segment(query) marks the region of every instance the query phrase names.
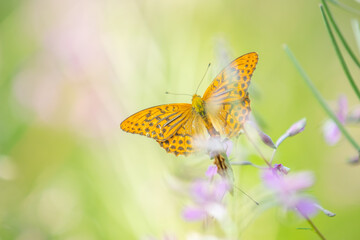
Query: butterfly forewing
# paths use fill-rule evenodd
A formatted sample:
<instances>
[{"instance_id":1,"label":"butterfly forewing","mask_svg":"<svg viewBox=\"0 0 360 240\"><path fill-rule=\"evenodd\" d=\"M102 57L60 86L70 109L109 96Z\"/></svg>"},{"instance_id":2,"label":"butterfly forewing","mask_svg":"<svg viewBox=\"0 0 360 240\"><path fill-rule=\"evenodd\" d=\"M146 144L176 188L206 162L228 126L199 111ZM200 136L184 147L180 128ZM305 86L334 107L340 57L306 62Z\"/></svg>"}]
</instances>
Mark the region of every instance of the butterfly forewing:
<instances>
[{"instance_id":1,"label":"butterfly forewing","mask_svg":"<svg viewBox=\"0 0 360 240\"><path fill-rule=\"evenodd\" d=\"M257 53L253 52L244 55L236 59L232 62L224 69L220 72L207 89L203 96L203 100L209 103L217 104L221 104L229 102L237 101L240 99L245 97L249 86L252 74L255 69L258 59Z\"/></svg>"},{"instance_id":2,"label":"butterfly forewing","mask_svg":"<svg viewBox=\"0 0 360 240\"><path fill-rule=\"evenodd\" d=\"M156 140L163 141L171 137L178 131L188 119L191 112L191 104L167 104L146 109L134 114L123 121L120 126L122 130L130 133L134 133L147 136Z\"/></svg>"},{"instance_id":3,"label":"butterfly forewing","mask_svg":"<svg viewBox=\"0 0 360 240\"><path fill-rule=\"evenodd\" d=\"M207 89L203 97L206 104L206 110L214 126L220 133L222 135L229 137L237 136L242 128L245 121L249 118L250 110L250 102L247 90L250 84L252 74L255 69L258 59L257 53L253 52L242 56L236 59L223 70L218 75Z\"/></svg>"}]
</instances>

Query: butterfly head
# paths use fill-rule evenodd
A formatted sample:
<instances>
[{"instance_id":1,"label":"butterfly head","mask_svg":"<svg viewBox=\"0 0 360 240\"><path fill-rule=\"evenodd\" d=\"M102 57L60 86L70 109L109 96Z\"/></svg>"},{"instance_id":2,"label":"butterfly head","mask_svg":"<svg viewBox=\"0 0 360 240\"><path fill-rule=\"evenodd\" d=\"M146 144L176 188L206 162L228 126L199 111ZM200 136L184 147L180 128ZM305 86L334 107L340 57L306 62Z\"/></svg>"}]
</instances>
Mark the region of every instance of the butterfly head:
<instances>
[{"instance_id":1,"label":"butterfly head","mask_svg":"<svg viewBox=\"0 0 360 240\"><path fill-rule=\"evenodd\" d=\"M205 112L204 102L202 98L198 95L194 94L196 95L193 95L192 102L192 107L196 112L200 113L200 115Z\"/></svg>"}]
</instances>

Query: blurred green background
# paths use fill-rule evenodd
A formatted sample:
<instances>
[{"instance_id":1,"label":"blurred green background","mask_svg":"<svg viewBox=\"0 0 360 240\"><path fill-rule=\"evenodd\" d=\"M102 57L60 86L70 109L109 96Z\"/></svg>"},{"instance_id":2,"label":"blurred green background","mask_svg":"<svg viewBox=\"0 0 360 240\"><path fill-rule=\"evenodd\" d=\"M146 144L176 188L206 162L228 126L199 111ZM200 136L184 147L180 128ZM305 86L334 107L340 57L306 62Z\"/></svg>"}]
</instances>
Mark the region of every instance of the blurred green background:
<instances>
[{"instance_id":1,"label":"blurred green background","mask_svg":"<svg viewBox=\"0 0 360 240\"><path fill-rule=\"evenodd\" d=\"M335 147L326 146L320 129L326 116L305 85L282 49L282 44L288 44L325 98L334 106L339 93L347 94L350 107L358 104L338 61L323 23L317 1L296 1L276 0L272 1L218 0L214 1L118 0L26 0L1 0L0 6L0 239L67 239L71 240L104 239L144 239L148 236L159 238L167 234L183 239L195 232L208 234L201 223L187 223L182 220L181 211L187 201L183 193L183 181L202 176L210 161L204 156L176 157L168 154L151 139L122 132L118 124L131 114L146 107L175 102L190 102L192 98L185 96L164 95L165 91L193 94L209 62L213 64L198 93L202 94L220 69L232 59L255 50L259 55L259 62L252 80L252 107L265 123L264 131L275 140L294 122L304 117L309 121L306 130L300 135L284 142L275 159L294 170L312 170L317 180L311 192L323 206L338 215L331 219L320 213L313 220L328 239L360 239L360 171L358 166L351 166L346 163L347 158L357 153L343 138ZM296 229L309 226L301 220L287 221L276 208L263 213L241 231L240 239L318 239L314 232ZM250 191L260 185L258 169L233 167L242 189ZM331 9L349 42L359 57L350 23L350 19L358 17L331 5ZM358 140L360 135L357 127L349 126L349 132ZM360 71L350 64L353 74L358 82ZM352 0L342 1L358 9L360 4ZM249 159L260 165L262 160L253 156ZM224 237L223 232L217 231L218 237ZM248 216L239 216L240 222ZM241 194L234 195L243 198Z\"/></svg>"}]
</instances>

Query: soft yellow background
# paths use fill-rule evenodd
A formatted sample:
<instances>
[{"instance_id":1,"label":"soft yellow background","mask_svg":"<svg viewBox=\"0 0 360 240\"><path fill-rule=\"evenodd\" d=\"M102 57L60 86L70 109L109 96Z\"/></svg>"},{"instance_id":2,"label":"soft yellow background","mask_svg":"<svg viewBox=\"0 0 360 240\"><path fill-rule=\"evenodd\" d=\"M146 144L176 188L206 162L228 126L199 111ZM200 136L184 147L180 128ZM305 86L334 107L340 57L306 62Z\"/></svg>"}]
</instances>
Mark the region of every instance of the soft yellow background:
<instances>
[{"instance_id":1,"label":"soft yellow background","mask_svg":"<svg viewBox=\"0 0 360 240\"><path fill-rule=\"evenodd\" d=\"M259 62L252 80L252 108L265 123L264 131L275 140L294 122L304 117L309 121L304 133L284 142L275 159L295 171L312 170L317 180L311 192L324 207L336 213L336 218L329 218L321 213L314 218L314 222L328 239L356 239L360 237L360 167L347 165L346 159L357 153L344 138L334 147L326 146L320 130L326 116L283 51L282 44L287 43L325 98L333 105L341 92L348 96L350 106L356 106L358 102L345 77L323 24L317 1L259 0L176 1L156 0L77 0L1 0L0 7L0 239L67 239L71 240L100 239L139 239L150 235L160 239L166 234L184 239L192 233L225 235L219 230L204 230L201 223L187 223L181 219L181 210L188 201L182 192L184 188L183 183L203 174L210 162L203 154L187 158L168 155L154 140L121 132L118 124L129 115L146 107L173 102L190 102L192 98L185 96L164 95L165 91L193 94L209 62L213 64L199 91L201 95L220 69L231 59L255 50L259 55ZM241 239L318 239L314 232L298 229L309 227L306 222L282 215L278 208L264 212L240 232ZM261 187L258 170L250 167L234 167L238 184L246 191ZM357 17L331 5L331 9L349 43L359 57L350 23L351 19ZM358 141L360 135L357 127L349 126L349 131ZM239 224L254 216L248 214L236 216ZM355 81L359 81L359 70L350 64ZM253 154L250 159L259 165L263 162ZM238 193L234 196L249 204L248 199ZM359 9L359 2L343 1ZM255 151L247 144L249 153Z\"/></svg>"}]
</instances>

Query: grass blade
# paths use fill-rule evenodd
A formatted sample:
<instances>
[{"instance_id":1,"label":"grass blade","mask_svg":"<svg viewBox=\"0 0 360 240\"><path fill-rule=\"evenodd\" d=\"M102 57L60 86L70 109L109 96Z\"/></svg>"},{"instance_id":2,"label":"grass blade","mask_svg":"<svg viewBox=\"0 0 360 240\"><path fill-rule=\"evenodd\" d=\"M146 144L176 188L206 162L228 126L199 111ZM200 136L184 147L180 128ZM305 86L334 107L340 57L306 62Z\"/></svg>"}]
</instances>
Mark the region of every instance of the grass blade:
<instances>
[{"instance_id":1,"label":"grass blade","mask_svg":"<svg viewBox=\"0 0 360 240\"><path fill-rule=\"evenodd\" d=\"M329 23L325 14L323 5L320 5L320 8L323 18L324 21L329 34L332 42L334 46L336 53L339 59L345 73L350 83L358 98L360 99L360 92L350 73L350 72L340 51L338 44L337 44L334 36L330 27Z\"/></svg>"},{"instance_id":2,"label":"grass blade","mask_svg":"<svg viewBox=\"0 0 360 240\"><path fill-rule=\"evenodd\" d=\"M360 11L357 10L347 5L336 0L326 0L341 8L351 13L358 15L360 15Z\"/></svg>"},{"instance_id":3,"label":"grass blade","mask_svg":"<svg viewBox=\"0 0 360 240\"><path fill-rule=\"evenodd\" d=\"M321 106L325 111L329 117L333 120L339 129L345 137L358 152L360 152L360 147L356 142L350 135L332 111L328 106L326 102L323 98L310 79L297 60L287 45L284 45L284 49L287 54L299 72L302 77L304 81L311 91Z\"/></svg>"},{"instance_id":4,"label":"grass blade","mask_svg":"<svg viewBox=\"0 0 360 240\"><path fill-rule=\"evenodd\" d=\"M342 43L349 54L357 66L360 68L360 64L359 60L358 60L353 52L347 43L336 23L331 13L325 0L321 0L323 4L325 11L334 29Z\"/></svg>"}]
</instances>

